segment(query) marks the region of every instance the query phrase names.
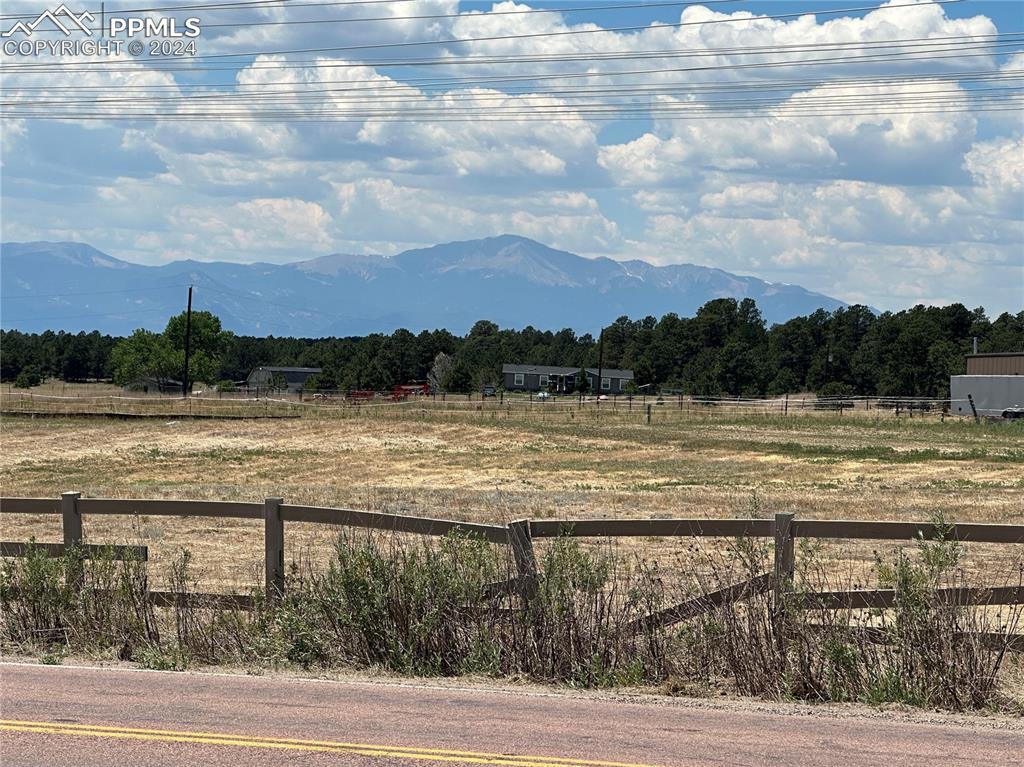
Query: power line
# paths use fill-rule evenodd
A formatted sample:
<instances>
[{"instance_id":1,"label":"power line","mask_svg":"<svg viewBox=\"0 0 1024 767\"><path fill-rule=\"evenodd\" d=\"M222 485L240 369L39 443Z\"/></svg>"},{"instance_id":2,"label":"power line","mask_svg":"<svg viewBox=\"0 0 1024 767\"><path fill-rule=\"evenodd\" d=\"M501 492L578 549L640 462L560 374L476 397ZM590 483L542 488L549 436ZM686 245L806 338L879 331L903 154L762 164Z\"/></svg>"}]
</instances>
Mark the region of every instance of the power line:
<instances>
[{"instance_id":1,"label":"power line","mask_svg":"<svg viewBox=\"0 0 1024 767\"><path fill-rule=\"evenodd\" d=\"M558 79L606 77L620 76L626 74L658 74L692 72L727 71L745 69L765 69L779 67L876 63L902 63L950 59L989 58L997 54L1009 55L1018 52L1014 50L997 50L1018 45L1017 39L1005 42L983 42L970 46L960 46L958 51L944 55L937 55L927 50L914 50L819 58L800 58L781 61L717 64L682 67L659 67L654 69L636 70L565 72L471 78L477 82L506 82L514 80L536 81ZM276 63L270 66L246 65L245 71L296 69L314 69L351 68L352 64L317 61L312 63L292 64ZM102 72L126 71L136 73L147 71L158 72L239 71L235 68L193 67L186 69L151 68L144 70L134 67L125 69L108 68ZM437 81L438 87L451 82L456 82L456 78L430 78L431 82ZM97 70L70 70L74 72L94 72ZM30 74L47 74L54 70L43 72L30 72ZM986 51L982 53L965 53L974 50ZM416 82L415 77L402 82ZM58 70L60 74L66 74L69 70Z\"/></svg>"},{"instance_id":2,"label":"power line","mask_svg":"<svg viewBox=\"0 0 1024 767\"><path fill-rule=\"evenodd\" d=\"M16 295L11 294L0 296L0 300L18 300L61 297L84 296L114 294L177 289L188 286L183 284L177 285L169 285L149 287L130 288L114 290L71 292L46 294Z\"/></svg>"},{"instance_id":3,"label":"power line","mask_svg":"<svg viewBox=\"0 0 1024 767\"><path fill-rule=\"evenodd\" d=\"M289 0L250 0L236 3L209 3L171 6L159 6L115 9L109 12L118 14L192 10L259 10L277 5L281 9L293 7L315 7L375 5L396 4L402 2L413 2L417 0L333 0L326 2L293 2ZM29 14L0 15L0 20L34 19L37 15ZM104 11L100 8L93 8L89 12L96 15Z\"/></svg>"},{"instance_id":4,"label":"power line","mask_svg":"<svg viewBox=\"0 0 1024 767\"><path fill-rule=\"evenodd\" d=\"M310 315L317 315L325 319L350 321L371 322L371 318L325 312L315 309L266 300L259 296L241 293L221 288L215 288L207 286L199 286L204 290L210 291L243 300L257 303L263 306L271 306L288 309ZM245 319L254 320L250 314L247 318L245 311L239 312L236 307L229 310L235 315ZM256 318L255 322L262 322L266 318Z\"/></svg>"},{"instance_id":5,"label":"power line","mask_svg":"<svg viewBox=\"0 0 1024 767\"><path fill-rule=\"evenodd\" d=\"M1024 108L1024 101L1002 106L973 105L957 108L941 103L936 103L904 109L881 108L873 110L842 108L815 110L781 109L741 109L731 112L686 113L666 110L637 112L620 108L611 108L600 111L577 112L573 111L506 113L493 117L485 113L456 116L410 115L374 116L335 115L328 113L299 114L285 113L237 114L211 114L178 115L140 114L125 118L133 121L206 122L214 119L225 123L234 122L246 123L271 122L277 124L300 123L332 123L347 119L395 123L490 123L513 122L520 123L537 122L549 124L554 118L573 121L610 122L648 121L654 118L663 121L688 121L742 119L747 121L779 118L870 117L889 118L898 116L968 114L1017 112ZM82 121L109 121L109 117L90 114L19 115L23 119L60 119Z\"/></svg>"},{"instance_id":6,"label":"power line","mask_svg":"<svg viewBox=\"0 0 1024 767\"><path fill-rule=\"evenodd\" d=\"M105 11L110 14L147 13L151 12L209 10L224 11L241 10L245 11L266 9L276 7L280 10L301 7L350 7L384 5L415 2L419 0L331 0L327 2L294 2L290 0L250 0L236 3L210 3L183 5L109 9ZM681 2L675 1L669 2L653 1L635 3L636 7L650 8L692 5L705 5L728 2L735 2L739 0L704 0L704 2ZM0 14L0 20L34 19L38 14ZM567 2L570 0L530 0L534 2ZM104 11L100 8L94 8L88 11L96 15ZM490 0L466 0L483 4ZM531 9L527 12L534 11L539 12L543 9ZM603 9L607 6L598 6L594 9ZM553 12L561 12L557 9L549 9Z\"/></svg>"},{"instance_id":7,"label":"power line","mask_svg":"<svg viewBox=\"0 0 1024 767\"><path fill-rule=\"evenodd\" d=\"M735 69L744 69L829 63L887 63L887 57L901 57L897 63L964 58L989 58L995 55L1011 55L1021 52L1016 50L991 50L1019 44L1015 42L1002 44L983 44L961 48L961 50L980 50L989 49L987 53L936 56L928 55L929 51L913 51L818 59L797 59L779 62L758 62L743 64L706 65L698 67L664 67L642 70L621 70L570 72L500 76L479 76L470 80L478 82L501 82L517 80L536 81L576 77L580 78L609 77L627 74L653 74L701 71L725 71ZM126 72L137 74L148 72L182 72L191 73L217 71L233 72L276 71L296 69L307 70L325 70L355 68L362 68L381 65L370 63L357 64L317 60L298 63L249 64L239 67L141 68L136 67L103 69L101 73ZM58 70L32 71L29 75L47 74L96 73L96 70L73 70ZM425 78L443 85L450 82L467 82L456 78ZM676 56L637 56L636 58L674 58ZM403 78L403 82L417 82L417 78ZM554 63L559 60L548 62L536 58L537 63ZM473 62L478 63L502 63L498 62Z\"/></svg>"},{"instance_id":8,"label":"power line","mask_svg":"<svg viewBox=\"0 0 1024 767\"><path fill-rule=\"evenodd\" d=\"M413 118L438 122L566 117L578 119L641 119L648 117L699 119L711 116L827 116L857 110L857 114L925 114L934 109L1000 111L1016 104L1021 95L1013 85L935 90L934 78L956 82L948 73L918 74L917 91L887 92L883 104L875 94L804 92L799 99L781 100L786 81L763 80L743 89L731 83L694 86L683 81L651 84L621 82L539 86L539 81L603 78L617 80L635 74L672 74L750 70L765 75L773 68L886 65L985 57L1009 53L1024 41L1020 32L986 35L663 51L611 51L569 55L471 56L425 61L463 64L562 63L569 60L622 61L634 58L682 58L787 56L780 60L720 63L635 70L616 70L487 76L408 78L400 82L335 81L355 86L348 88L288 88L290 83L232 84L233 91L217 92L208 85L191 85L202 92L151 95L142 84L143 93L90 95L56 100L22 96L29 90L46 90L46 86L3 86L14 95L0 102L9 116L30 119L159 120L189 121L199 119L300 121L333 119L406 121ZM529 38L653 28L644 26L457 39L267 52L278 54ZM891 81L892 75L854 78L818 79L812 87L874 87ZM62 64L15 65L12 70L30 75L70 71ZM1004 73L965 73L963 84L1019 80ZM475 85L505 87L485 94L450 90ZM693 22L746 21L804 14L781 15ZM822 11L833 14L875 9L862 7ZM690 96L690 101L652 100L660 96ZM234 52L196 58L220 58L254 55ZM855 54L808 58L798 54L823 53ZM395 60L394 66L416 65L424 60ZM367 66L370 62L342 62L341 66ZM150 66L147 71L182 71ZM283 68L251 65L248 69ZM192 71L216 68L187 66ZM739 98L724 97L739 90ZM916 83L906 75L901 82Z\"/></svg>"},{"instance_id":9,"label":"power line","mask_svg":"<svg viewBox=\"0 0 1024 767\"><path fill-rule=\"evenodd\" d=\"M295 103L313 101L335 104L358 103L399 105L406 104L472 102L538 99L548 97L571 99L600 96L646 97L660 95L712 96L716 94L742 92L765 93L877 88L882 87L933 87L939 84L957 84L957 91L969 96L994 89L991 83L1016 83L1024 80L1024 69L977 74L962 78L930 74L913 77L819 79L769 82L758 81L739 83L678 82L659 84L628 83L594 84L502 91L492 89L451 91L435 93L405 87L396 89L358 88L338 88L159 95L131 94L124 96L86 95L79 99L63 98L58 100L6 98L0 105L27 108L54 105L66 106L86 104L96 106L123 104L139 106L148 105L258 104L279 101ZM961 83L976 87L962 88Z\"/></svg>"},{"instance_id":10,"label":"power line","mask_svg":"<svg viewBox=\"0 0 1024 767\"><path fill-rule=\"evenodd\" d=\"M266 300L259 296L237 292L222 288L216 288L200 285L199 287L203 290L219 293L238 299L256 302L265 305L288 309L308 314L314 314L337 319L353 319L349 316L323 312L315 309Z\"/></svg>"},{"instance_id":11,"label":"power line","mask_svg":"<svg viewBox=\"0 0 1024 767\"><path fill-rule=\"evenodd\" d=\"M646 111L655 114L665 114L674 110L670 104L653 109L648 105L631 101L604 100L594 103L564 103L556 105L525 103L521 99L512 105L491 105L484 109L474 106L452 108L446 104L444 108L415 110L408 107L385 107L374 113L358 112L363 119L375 119L381 116L429 116L437 114L447 116L480 114L503 115L531 113L536 114L577 114L582 117L597 111ZM940 103L971 104L993 103L999 101L1011 101L1024 95L1021 89L996 88L976 95L954 90L924 91L921 95L899 94L884 94L889 101L896 100L889 106L897 107L910 106L922 102L932 105ZM684 102L686 109L698 113L725 108L732 110L739 108L751 110L758 108L770 109L774 108L795 109L777 97L755 98L746 97L741 99L721 99L698 102ZM873 104L878 98L879 94L850 94L827 99L801 99L801 108L805 110L809 108L822 109L840 106L857 107ZM348 112L334 110L325 113L348 117ZM312 110L296 114L321 114L321 111ZM249 104L233 104L232 107L252 108Z\"/></svg>"},{"instance_id":12,"label":"power line","mask_svg":"<svg viewBox=\"0 0 1024 767\"><path fill-rule=\"evenodd\" d=\"M459 63L482 65L525 63L559 63L571 61L630 61L636 59L667 59L749 55L790 54L827 51L850 52L868 51L870 56L878 58L881 54L876 52L896 48L890 55L901 56L953 49L968 50L995 50L1024 43L1024 31L981 36L952 36L936 38L899 38L881 41L861 41L716 48L597 52L586 55L480 57L464 56L454 60L449 58L429 60L346 62L337 66L348 68L380 67ZM437 85L564 77L573 76L568 72L503 76L402 78L402 82L388 87L404 87L408 83L427 83ZM245 87L265 87L288 84L282 82L260 83L245 83L232 82L220 84L163 83L142 85L116 84L117 89ZM0 90L23 90L56 88L80 90L109 90L113 85L89 85L60 86L0 85ZM634 73L627 70L609 70L601 72L588 68L584 76L618 76ZM643 74L678 71L662 67L654 70L640 70ZM247 66L248 70L285 68L277 63L270 67ZM802 61L811 62L815 59L797 59L798 63ZM153 71L181 71L164 69L153 69ZM365 80L349 81L366 84ZM294 83L311 84L306 80ZM371 85L378 88L385 87L378 84ZM858 57L846 57L852 61Z\"/></svg>"},{"instance_id":13,"label":"power line","mask_svg":"<svg viewBox=\"0 0 1024 767\"><path fill-rule=\"evenodd\" d=\"M546 97L569 99L599 96L621 96L644 97L660 95L692 95L709 96L717 94L750 91L764 94L775 91L790 92L809 89L816 90L874 88L906 83L915 86L956 83L958 91L968 95L993 89L989 87L960 88L962 84L996 83L1024 81L1024 69L978 74L963 78L930 75L917 77L869 78L846 78L793 81L702 84L679 82L660 84L578 84L573 86L484 91L462 90L433 93L410 87L394 88L337 88L228 92L158 95L137 94L92 96L85 94L79 99L63 97L58 100L0 98L0 106L91 105L196 104L219 102L233 105L267 103L273 101L299 102L328 100L335 104L369 101L388 104L467 101L476 102L538 99Z\"/></svg>"},{"instance_id":14,"label":"power line","mask_svg":"<svg viewBox=\"0 0 1024 767\"><path fill-rule=\"evenodd\" d=\"M157 313L164 313L167 311L164 307L144 310L119 312L81 314L73 315L49 316L39 316L12 318L8 317L0 317L0 324L15 322L23 322L59 320L68 319L95 318L116 318L126 316L134 316Z\"/></svg>"},{"instance_id":15,"label":"power line","mask_svg":"<svg viewBox=\"0 0 1024 767\"><path fill-rule=\"evenodd\" d=\"M930 73L869 77L846 77L791 80L701 81L681 81L662 84L622 83L608 85L579 83L568 86L547 86L541 87L511 86L499 91L493 89L453 90L434 94L409 86L391 89L337 87L333 88L180 94L168 96L132 93L125 97L135 102L145 98L154 101L185 99L189 102L201 102L208 99L222 99L233 103L237 100L257 99L321 97L329 95L332 101L349 101L366 97L390 102L397 98L405 98L413 102L443 97L446 101L484 101L543 96L569 98L587 95L628 95L639 96L662 95L705 95L751 91L764 93L809 90L857 89L887 87L906 87L924 84L953 83L961 87L989 83L1024 81L1024 69L966 73ZM110 98L122 102L119 97L103 97L104 104ZM71 103L66 98L57 103ZM34 106L45 102L33 100ZM971 91L984 90L972 87ZM346 94L341 97L330 94ZM327 84L332 81L318 81Z\"/></svg>"},{"instance_id":16,"label":"power line","mask_svg":"<svg viewBox=\"0 0 1024 767\"><path fill-rule=\"evenodd\" d=\"M254 51L199 55L189 57L189 61L216 59L228 59L269 55L281 56L304 53L327 53L443 45L458 45L468 43L548 38L581 35L644 31L655 29L668 29L724 23L755 23L759 21L801 17L809 15L829 15L865 11L877 12L909 7L921 7L918 2L892 4L884 6L863 6L838 9L810 11L737 18L711 19L650 25L637 25L592 29L581 29L509 35L497 35L469 38L451 38L440 40L428 40L295 49L286 49L271 51ZM14 71L26 71L41 67L60 67L62 63L46 63L42 64L18 64L11 67ZM106 65L106 61L74 62L73 66L96 65ZM931 0L936 4L949 4L962 2L964 0Z\"/></svg>"},{"instance_id":17,"label":"power line","mask_svg":"<svg viewBox=\"0 0 1024 767\"><path fill-rule=\"evenodd\" d=\"M555 13L566 14L593 11L608 11L631 10L646 8L706 6L740 2L737 0L690 0L686 2L668 2L613 4L594 6L582 6L563 8L530 8L523 10L505 11L489 10L482 14L460 13L409 15L399 16L352 17L338 18L263 20L238 22L202 23L202 29L225 28L246 28L264 26L276 26L342 24L364 22L384 22L418 20L463 19L483 19L502 16L524 16ZM62 33L59 29L34 30L34 33ZM107 11L108 15L116 16L124 11ZM92 32L103 32L102 27L94 27Z\"/></svg>"},{"instance_id":18,"label":"power line","mask_svg":"<svg viewBox=\"0 0 1024 767\"><path fill-rule=\"evenodd\" d=\"M117 113L98 112L93 115L84 115L74 111L72 107L84 104L96 106L120 104L119 98L104 98L65 100L54 106L69 107L65 109L48 109L54 103L37 99L12 99L4 103L10 116L45 118L53 116L72 116L76 119L86 116L91 116L100 119L118 119L122 120L160 118L182 120L199 116L228 117L233 115L224 108L205 112L198 109L185 111L166 112L140 111L155 106L161 101L168 101L166 97L136 98L124 108L119 109ZM807 66L811 64L846 64L852 61L877 60L877 56L863 57L837 57L830 59L805 59L800 61L768 62L723 66L678 68L685 71L697 71L752 68L759 69L778 66ZM261 94L251 92L231 94L208 94L221 102L227 108L257 99L270 100L289 96L288 92L274 91ZM335 116L374 118L383 116L379 108L360 112L335 110ZM617 95L653 95L624 85L620 86L606 86L606 94L613 87ZM236 116L257 118L275 114L279 117L297 116L293 110L288 113L248 113ZM199 97L171 97L170 101L192 106L190 102L199 104L203 99ZM414 99L407 94L400 98L392 97L389 103L401 104L403 100L407 102L415 100L421 102L426 98L417 94ZM453 101L452 94L438 98L434 103L439 106L446 100ZM971 94L982 89L963 90L963 98L974 98ZM960 52L951 58L963 58L977 55ZM653 113L659 109L658 104L652 104L649 110ZM381 99L381 94L375 93L372 98L378 103ZM467 94L459 98L472 100L472 95ZM889 105L892 106L893 95L888 95ZM392 108L390 116L394 117L397 112ZM447 111L454 113L452 107L446 106ZM930 56L930 60L944 56ZM679 86L685 92L685 83ZM887 60L891 62L893 57L888 56ZM692 106L699 106L701 102L697 102ZM908 60L922 60L917 57ZM505 98L502 94L495 98ZM551 75L556 79L560 78L556 75ZM753 90L761 90L755 86Z\"/></svg>"}]
</instances>

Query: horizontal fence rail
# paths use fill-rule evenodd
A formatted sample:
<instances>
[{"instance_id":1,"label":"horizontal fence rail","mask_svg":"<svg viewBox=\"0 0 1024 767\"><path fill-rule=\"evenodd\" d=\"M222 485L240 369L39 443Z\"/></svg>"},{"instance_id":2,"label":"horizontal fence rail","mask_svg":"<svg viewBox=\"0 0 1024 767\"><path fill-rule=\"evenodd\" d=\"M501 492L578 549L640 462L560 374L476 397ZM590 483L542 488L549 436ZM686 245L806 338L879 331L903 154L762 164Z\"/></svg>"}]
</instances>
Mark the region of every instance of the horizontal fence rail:
<instances>
[{"instance_id":1,"label":"horizontal fence rail","mask_svg":"<svg viewBox=\"0 0 1024 767\"><path fill-rule=\"evenodd\" d=\"M898 602L900 593L891 589L823 592L797 596L798 601L806 601L800 606L806 609L854 609L867 608L878 609L895 607ZM1003 586L987 588L969 587L938 589L934 592L934 600L937 604L956 605L1003 605L1024 603L1024 586Z\"/></svg>"},{"instance_id":2,"label":"horizontal fence rail","mask_svg":"<svg viewBox=\"0 0 1024 767\"><path fill-rule=\"evenodd\" d=\"M983 523L960 523L943 526L930 523L891 521L795 520L793 524L793 536L803 538L823 538L879 540L907 540L918 539L931 540L941 537L945 539L983 543L1024 543L1024 525L989 524Z\"/></svg>"},{"instance_id":3,"label":"horizontal fence rail","mask_svg":"<svg viewBox=\"0 0 1024 767\"><path fill-rule=\"evenodd\" d=\"M733 519L657 519L636 520L626 519L610 520L555 520L529 521L530 531L533 538L568 536L575 537L752 537L769 537L773 535L773 520Z\"/></svg>"},{"instance_id":4,"label":"horizontal fence rail","mask_svg":"<svg viewBox=\"0 0 1024 767\"><path fill-rule=\"evenodd\" d=\"M0 499L0 513L31 514L61 514L61 499L7 497Z\"/></svg>"},{"instance_id":5,"label":"horizontal fence rail","mask_svg":"<svg viewBox=\"0 0 1024 767\"><path fill-rule=\"evenodd\" d=\"M264 503L214 501L137 500L123 499L98 499L79 499L77 505L80 514L110 515L168 516L192 516L218 518L262 519Z\"/></svg>"},{"instance_id":6,"label":"horizontal fence rail","mask_svg":"<svg viewBox=\"0 0 1024 767\"><path fill-rule=\"evenodd\" d=\"M479 536L493 543L508 544L508 530L502 526L444 520L430 518L374 512L283 504L279 509L283 521L314 523L376 529L398 532L436 536L458 533Z\"/></svg>"},{"instance_id":7,"label":"horizontal fence rail","mask_svg":"<svg viewBox=\"0 0 1024 767\"><path fill-rule=\"evenodd\" d=\"M773 625L782 633L787 610L889 609L899 604L900 593L892 589L797 593L794 589L796 539L921 541L939 539L991 544L1024 544L1024 525L973 523L942 525L924 522L844 520L798 520L793 513L777 513L773 519L633 519L517 520L503 526L379 512L288 504L278 497L261 502L190 500L81 498L79 493L69 491L54 499L10 497L0 498L0 514L62 515L64 543L30 543L0 542L0 557L25 557L32 548L54 558L75 550L83 557L110 556L116 559L149 560L145 546L101 546L83 543L82 518L87 515L121 515L232 518L265 522L265 599L277 599L285 592L285 523L309 523L430 536L461 534L509 547L515 562L516 576L485 588L485 598L516 596L529 600L536 592L540 578L533 539L568 537L753 537L774 539L774 567L773 571L655 612L632 623L633 630L669 626L729 604L772 591ZM942 588L931 595L937 604L975 606L1024 604L1024 586L1014 585L985 588ZM153 592L146 597L155 606L253 610L259 599L248 595ZM1011 635L1006 648L1024 650L1024 636Z\"/></svg>"},{"instance_id":8,"label":"horizontal fence rail","mask_svg":"<svg viewBox=\"0 0 1024 767\"><path fill-rule=\"evenodd\" d=\"M51 557L60 557L71 551L77 551L83 558L94 558L100 556L108 556L115 560L125 560L148 561L148 547L142 546L80 544L76 547L70 547L57 543L37 543L7 542L0 542L0 557L26 557L33 548Z\"/></svg>"}]
</instances>

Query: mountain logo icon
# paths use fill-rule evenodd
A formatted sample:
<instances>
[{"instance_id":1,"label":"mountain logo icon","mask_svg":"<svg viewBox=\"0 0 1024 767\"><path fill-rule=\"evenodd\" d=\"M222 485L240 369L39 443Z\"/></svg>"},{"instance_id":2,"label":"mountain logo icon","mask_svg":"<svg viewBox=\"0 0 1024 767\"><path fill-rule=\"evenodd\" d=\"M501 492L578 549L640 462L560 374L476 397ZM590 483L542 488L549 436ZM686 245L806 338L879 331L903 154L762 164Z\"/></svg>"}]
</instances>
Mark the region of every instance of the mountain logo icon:
<instances>
[{"instance_id":1,"label":"mountain logo icon","mask_svg":"<svg viewBox=\"0 0 1024 767\"><path fill-rule=\"evenodd\" d=\"M0 37L7 38L19 32L26 36L30 36L46 20L66 36L70 36L75 31L80 31L91 37L93 31L87 24L95 20L95 16L88 11L75 15L65 5L61 4L56 9L43 11L37 18L30 22L18 21L8 30L2 33Z\"/></svg>"}]
</instances>

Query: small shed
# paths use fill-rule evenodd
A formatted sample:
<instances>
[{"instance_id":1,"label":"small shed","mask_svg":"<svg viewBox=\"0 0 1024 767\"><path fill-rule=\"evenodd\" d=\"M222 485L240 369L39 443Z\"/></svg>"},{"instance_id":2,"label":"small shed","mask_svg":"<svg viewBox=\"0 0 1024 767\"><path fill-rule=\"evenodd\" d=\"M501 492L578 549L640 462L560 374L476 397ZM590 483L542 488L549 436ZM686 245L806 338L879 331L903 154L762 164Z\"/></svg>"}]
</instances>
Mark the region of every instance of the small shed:
<instances>
[{"instance_id":1,"label":"small shed","mask_svg":"<svg viewBox=\"0 0 1024 767\"><path fill-rule=\"evenodd\" d=\"M265 391L275 387L275 382L280 383L283 390L296 393L304 389L307 379L322 372L322 368L302 367L262 366L253 370L247 378L246 386L249 391Z\"/></svg>"},{"instance_id":2,"label":"small shed","mask_svg":"<svg viewBox=\"0 0 1024 767\"><path fill-rule=\"evenodd\" d=\"M160 378L152 376L145 376L137 379L127 384L123 388L124 392L129 393L141 393L182 394L182 382L174 379Z\"/></svg>"}]
</instances>

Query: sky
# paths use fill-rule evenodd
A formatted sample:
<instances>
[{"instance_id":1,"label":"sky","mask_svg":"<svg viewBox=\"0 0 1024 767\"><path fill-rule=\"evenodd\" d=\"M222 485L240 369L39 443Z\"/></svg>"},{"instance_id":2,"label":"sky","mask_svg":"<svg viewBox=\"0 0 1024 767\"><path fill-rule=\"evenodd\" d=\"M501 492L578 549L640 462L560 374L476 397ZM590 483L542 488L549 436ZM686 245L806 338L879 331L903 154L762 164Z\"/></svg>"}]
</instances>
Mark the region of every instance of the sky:
<instances>
[{"instance_id":1,"label":"sky","mask_svg":"<svg viewBox=\"0 0 1024 767\"><path fill-rule=\"evenodd\" d=\"M957 41L940 55L907 55L909 41L1024 32L1024 4L1017 2L773 2L641 3L636 0L500 3L427 0L348 3L308 0L289 6L189 11L202 21L197 54L213 58L184 60L172 71L125 54L117 70L82 66L32 75L3 56L4 109L0 150L0 240L79 240L125 260L155 265L178 259L286 262L337 252L387 255L435 243L514 233L587 256L698 264L805 287L850 302L896 310L920 303L983 306L993 314L1024 309L1024 121L1020 99L986 110L977 89L1024 88L1024 41L970 50ZM298 81L310 94L282 97L289 109L349 108L338 88L400 89L425 104L426 115L397 122L364 113L317 121L263 119L243 109L232 119L124 119L131 106L73 107L76 98L138 93L175 98L187 94L225 99L250 89L288 89ZM677 109L700 105L700 89L754 83L778 86L740 116L711 111L696 119L679 119ZM591 87L629 87L633 111L596 113L580 106L608 96L564 95L581 81ZM866 63L819 64L821 57L861 55L891 39L903 42ZM410 59L483 57L482 63L427 67ZM36 13L48 6L7 0L3 14ZM32 116L9 106L53 99ZM821 98L867 108L814 108ZM644 51L687 52L683 56L642 58ZM194 101L167 108L187 117ZM995 72L1002 81L971 80L973 75ZM638 96L637 84L662 91ZM861 83L821 82L857 76ZM138 5L108 2L107 10ZM611 52L633 57L601 60Z\"/></svg>"}]
</instances>

